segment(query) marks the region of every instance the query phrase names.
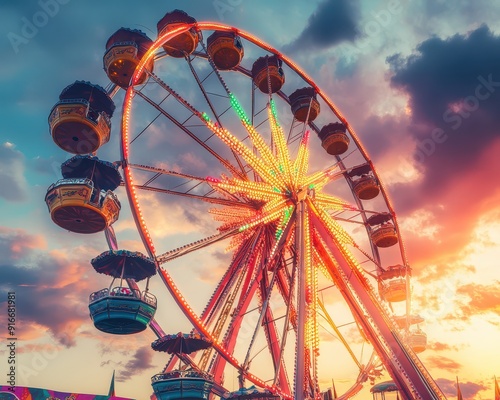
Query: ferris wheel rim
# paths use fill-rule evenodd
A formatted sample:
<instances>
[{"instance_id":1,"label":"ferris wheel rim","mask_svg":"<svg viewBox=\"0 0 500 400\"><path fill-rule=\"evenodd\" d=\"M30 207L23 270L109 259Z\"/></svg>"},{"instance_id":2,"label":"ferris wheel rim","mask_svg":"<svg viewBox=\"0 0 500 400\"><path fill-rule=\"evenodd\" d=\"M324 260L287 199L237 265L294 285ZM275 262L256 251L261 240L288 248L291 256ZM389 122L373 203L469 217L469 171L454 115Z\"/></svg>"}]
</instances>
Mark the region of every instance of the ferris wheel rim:
<instances>
[{"instance_id":1,"label":"ferris wheel rim","mask_svg":"<svg viewBox=\"0 0 500 400\"><path fill-rule=\"evenodd\" d=\"M134 84L138 81L146 66L151 60L162 45L170 39L193 28L200 30L198 31L211 30L219 30L229 32L233 32L257 46L277 56L301 78L313 87L317 93L329 107L338 119L344 123L356 146L368 164L373 174L380 185L380 190L389 211L391 213L398 237L398 241L404 265L408 266L408 262L403 238L400 232L399 224L389 195L372 161L353 127L344 116L339 109L327 95L313 80L308 74L289 57L256 36L244 30L229 25L211 22L197 22L190 24L180 24L174 28L166 32L155 40L154 43L138 64L131 79L131 84L127 89L127 97L129 92L134 90ZM129 141L124 141L122 135L121 146L122 144L122 162L128 166L128 152ZM355 197L357 203L363 211L362 203ZM124 142L127 146L127 150L123 149ZM123 117L122 119L122 133L123 131Z\"/></svg>"},{"instance_id":2,"label":"ferris wheel rim","mask_svg":"<svg viewBox=\"0 0 500 400\"><path fill-rule=\"evenodd\" d=\"M155 247L143 218L138 199L135 192L129 160L130 148L130 143L128 139L129 121L134 90L134 85L142 74L145 66L163 44L170 39L192 28L202 31L207 30L215 30L232 31L261 48L280 57L295 73L312 86L334 114L345 124L358 149L372 169L373 173L380 183L380 188L387 206L393 215L396 228L397 222L389 197L364 147L351 126L333 103L308 75L304 72L288 57L253 35L239 29L226 25L208 22L200 22L192 24L185 24L167 32L156 39L150 49L141 60L132 77L132 83L127 89L122 111L121 148L121 155L122 165L125 177L124 181L131 210L143 242L151 258L155 260L158 270L164 282L180 308L185 312L185 306L180 300L180 292L171 278L158 261ZM226 360L236 368L241 368L237 361L224 351L222 344L214 340L214 347ZM186 315L195 328L211 337L210 334L196 315ZM275 390L275 386L269 386L257 377L247 374L247 379L260 386ZM401 249L402 258L406 261L404 245ZM397 227L397 233L401 244L402 238Z\"/></svg>"}]
</instances>

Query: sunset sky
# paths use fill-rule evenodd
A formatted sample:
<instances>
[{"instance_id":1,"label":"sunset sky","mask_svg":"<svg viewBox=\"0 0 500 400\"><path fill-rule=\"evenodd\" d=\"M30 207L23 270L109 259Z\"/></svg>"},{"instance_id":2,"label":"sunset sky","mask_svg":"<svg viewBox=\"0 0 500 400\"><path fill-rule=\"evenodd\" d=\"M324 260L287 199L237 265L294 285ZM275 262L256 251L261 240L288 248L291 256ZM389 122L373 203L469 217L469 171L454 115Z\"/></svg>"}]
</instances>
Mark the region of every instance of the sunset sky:
<instances>
[{"instance_id":1,"label":"sunset sky","mask_svg":"<svg viewBox=\"0 0 500 400\"><path fill-rule=\"evenodd\" d=\"M107 38L122 26L143 30L156 39L156 23L167 12L179 7L200 21L219 21L251 32L295 60L335 103L355 129L371 157L394 204L413 272L413 308L426 319L422 327L428 335L429 349L419 356L448 398L456 398L455 380L458 375L464 399L493 399L493 375L500 376L500 278L498 261L500 257L500 76L500 2L451 0L326 0L298 1L231 0L151 1L144 6L133 0L109 1L46 0L53 7L47 10L44 1L4 1L0 6L0 81L1 85L0 162L0 310L6 310L7 292L15 291L18 304L18 384L70 392L106 394L112 374L116 370L116 393L120 396L146 400L151 393L150 377L161 371L166 359L149 348L155 336L148 330L136 336L114 337L96 331L88 315L88 294L110 283L90 267L89 260L107 249L103 234L81 235L65 232L51 222L44 200L47 187L60 178L60 164L71 157L52 142L46 120L62 89L76 80L86 80L105 86L109 83L101 64ZM158 222L155 234L177 247L195 232L192 221L211 219L197 208L185 209L176 202L167 218ZM126 209L115 227L122 247L145 252ZM183 318L157 280L151 285L173 318ZM117 134L98 156L111 162L120 159ZM5 384L7 351L0 347L0 384ZM125 210L128 206L124 189L116 190ZM39 19L35 31L26 31L26 22ZM196 279L208 281L207 271L199 270ZM369 398L369 384L358 398ZM115 98L119 115L123 96ZM115 133L120 119L113 118ZM224 254L218 262L230 260Z\"/></svg>"}]
</instances>

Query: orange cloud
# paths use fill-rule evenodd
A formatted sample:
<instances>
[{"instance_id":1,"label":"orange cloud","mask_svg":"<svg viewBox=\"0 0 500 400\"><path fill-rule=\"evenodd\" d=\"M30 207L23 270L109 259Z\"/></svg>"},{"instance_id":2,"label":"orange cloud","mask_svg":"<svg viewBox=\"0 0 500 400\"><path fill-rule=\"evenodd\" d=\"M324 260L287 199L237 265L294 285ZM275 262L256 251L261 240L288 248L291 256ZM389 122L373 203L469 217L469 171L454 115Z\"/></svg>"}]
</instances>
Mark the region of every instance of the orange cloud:
<instances>
[{"instance_id":1,"label":"orange cloud","mask_svg":"<svg viewBox=\"0 0 500 400\"><path fill-rule=\"evenodd\" d=\"M439 370L443 370L451 372L455 372L459 370L462 366L462 364L443 356L429 356L426 360L425 364L429 367L438 369Z\"/></svg>"},{"instance_id":2,"label":"orange cloud","mask_svg":"<svg viewBox=\"0 0 500 400\"><path fill-rule=\"evenodd\" d=\"M453 345L453 346L446 343L436 342L431 342L427 344L427 348L428 350L432 350L437 352L442 351L450 351L448 350L458 351L460 350L460 346Z\"/></svg>"},{"instance_id":3,"label":"orange cloud","mask_svg":"<svg viewBox=\"0 0 500 400\"><path fill-rule=\"evenodd\" d=\"M420 284L429 284L435 282L439 279L445 278L445 277L459 273L475 272L475 267L468 265L461 264L457 263L458 259L452 260L450 258L450 261L446 263L442 263L435 265L432 264L424 266L420 265L417 267L413 268L413 276L417 279Z\"/></svg>"},{"instance_id":4,"label":"orange cloud","mask_svg":"<svg viewBox=\"0 0 500 400\"><path fill-rule=\"evenodd\" d=\"M466 315L472 315L474 314L491 312L497 315L500 314L500 300L499 281L495 281L495 283L489 285L475 284L473 283L461 286L457 289L457 293L467 297L466 303L462 305L461 310Z\"/></svg>"},{"instance_id":5,"label":"orange cloud","mask_svg":"<svg viewBox=\"0 0 500 400\"><path fill-rule=\"evenodd\" d=\"M496 140L489 148L485 149L477 161L459 175L448 174L446 181L437 186L432 190L428 190L420 184L395 185L392 189L395 193L395 210L400 210L399 219L404 227L404 219L417 209L424 209L433 216L432 223L436 230L434 237L420 236L408 229L404 230L403 234L409 258L416 270L423 268L430 264L445 264L455 259L457 254L461 252L473 238L473 232L482 216L489 212L500 203L500 188L497 181L492 181L490 171L500 170L500 160L498 156L500 149L500 140Z\"/></svg>"}]
</instances>

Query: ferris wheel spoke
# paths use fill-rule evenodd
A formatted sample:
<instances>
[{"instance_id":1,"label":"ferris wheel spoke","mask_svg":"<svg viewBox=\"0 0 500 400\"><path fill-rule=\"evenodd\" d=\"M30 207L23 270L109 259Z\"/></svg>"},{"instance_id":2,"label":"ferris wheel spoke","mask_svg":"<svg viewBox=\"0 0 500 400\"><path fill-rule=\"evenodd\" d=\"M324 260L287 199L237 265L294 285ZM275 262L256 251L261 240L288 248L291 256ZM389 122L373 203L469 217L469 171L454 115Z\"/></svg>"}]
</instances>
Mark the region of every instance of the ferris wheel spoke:
<instances>
[{"instance_id":1,"label":"ferris wheel spoke","mask_svg":"<svg viewBox=\"0 0 500 400\"><path fill-rule=\"evenodd\" d=\"M325 185L328 183L333 182L345 177L348 173L354 170L359 169L368 165L367 163L358 164L354 166L346 167L342 159L338 158L336 163L329 167L310 176L307 182L307 184L315 185L320 184Z\"/></svg>"},{"instance_id":2,"label":"ferris wheel spoke","mask_svg":"<svg viewBox=\"0 0 500 400\"><path fill-rule=\"evenodd\" d=\"M381 265L379 260L372 256L358 245L354 240L353 243L353 247L355 248L363 254L366 258L368 260L375 266L377 270L381 270L383 269ZM373 278L378 280L378 276L365 268L363 268L365 273L369 275ZM393 305L389 304L390 308L391 307ZM360 267L362 263L360 261Z\"/></svg>"},{"instance_id":3,"label":"ferris wheel spoke","mask_svg":"<svg viewBox=\"0 0 500 400\"><path fill-rule=\"evenodd\" d=\"M263 323L266 313L269 317L268 308L271 295L275 282L277 274L277 270L276 265L273 271L272 278L269 283L267 277L268 269L268 265L263 258L260 268L261 272L260 276L261 276L259 283L259 292L260 290L262 304L259 305L260 313L255 325L254 331L243 363L243 367L245 370L248 369L251 358L251 354L255 340L259 331L259 328Z\"/></svg>"},{"instance_id":4,"label":"ferris wheel spoke","mask_svg":"<svg viewBox=\"0 0 500 400\"><path fill-rule=\"evenodd\" d=\"M276 319L273 315L273 311L270 307L266 307L262 323L267 343L267 348L269 349L272 360L275 373L274 375L276 380L273 379L273 385L277 385L285 393L291 393L291 388L285 364L283 361L281 350L281 341L279 338L278 332L276 324ZM266 295L265 290L261 285L261 296L263 297Z\"/></svg>"},{"instance_id":5,"label":"ferris wheel spoke","mask_svg":"<svg viewBox=\"0 0 500 400\"><path fill-rule=\"evenodd\" d=\"M227 238L235 235L239 233L237 229L233 229L232 231L228 231L213 235L189 244L183 246L179 248L169 251L157 256L156 258L159 264L163 264L173 260L174 259L188 254L192 252L211 245Z\"/></svg>"},{"instance_id":6,"label":"ferris wheel spoke","mask_svg":"<svg viewBox=\"0 0 500 400\"><path fill-rule=\"evenodd\" d=\"M338 338L343 344L345 346L351 357L361 371L363 367L354 353L346 339L345 339L331 317L326 308L323 301L318 300L318 304L323 314L322 317L326 320L329 325L334 331Z\"/></svg>"},{"instance_id":7,"label":"ferris wheel spoke","mask_svg":"<svg viewBox=\"0 0 500 400\"><path fill-rule=\"evenodd\" d=\"M227 160L222 157L204 141L199 138L183 123L179 121L153 100L140 91L134 92L148 103L172 122L179 128L187 134L214 157L234 175L244 179L244 174L235 167ZM162 81L151 72L151 75L164 89L169 91L178 101L189 109L194 116L200 117L202 114L193 107Z\"/></svg>"},{"instance_id":8,"label":"ferris wheel spoke","mask_svg":"<svg viewBox=\"0 0 500 400\"><path fill-rule=\"evenodd\" d=\"M239 265L241 270L240 276L238 280L238 285L232 293L230 300L226 301L226 305L231 306L235 301L239 289L240 294L233 312L230 316L228 312L222 313L217 322L218 326L222 326L227 318L231 316L224 338L224 347L229 354L233 354L237 341L236 341L244 318L248 311L248 308L255 294L258 287L258 280L253 277L261 273L256 271L260 262L260 257L249 256L246 251L245 263ZM209 370L217 379L222 379L224 369L226 362L225 358L219 354L212 359ZM254 236L253 240L256 250L262 246L262 230ZM240 365L239 372L243 370Z\"/></svg>"},{"instance_id":9,"label":"ferris wheel spoke","mask_svg":"<svg viewBox=\"0 0 500 400\"><path fill-rule=\"evenodd\" d=\"M254 208L251 204L239 201L231 200L209 196L208 194L203 195L199 195L186 192L171 190L166 189L157 187L134 184L134 188L146 191L150 191L165 194L191 198L200 200L208 203L226 206L237 207L241 208L254 209Z\"/></svg>"},{"instance_id":10,"label":"ferris wheel spoke","mask_svg":"<svg viewBox=\"0 0 500 400\"><path fill-rule=\"evenodd\" d=\"M280 292L285 300L286 308L285 319L283 327L277 362L275 364L275 371L273 385L274 385L285 380L288 376L286 371L282 370L284 353L289 331L290 321L294 326L294 321L292 320L296 315L296 313L292 298L293 294L293 284L296 271L295 264L292 268L292 272L288 280L284 275L288 272L285 266L279 270L277 284ZM284 375L284 378L281 376Z\"/></svg>"},{"instance_id":11,"label":"ferris wheel spoke","mask_svg":"<svg viewBox=\"0 0 500 400\"><path fill-rule=\"evenodd\" d=\"M200 79L190 59L187 57L187 62L194 77L207 103L219 126L222 126L220 115L216 110L210 98L208 93L203 85L203 81L209 77L213 72L217 75L223 86L223 87L227 89L227 87L221 77L214 65L211 63L213 70L204 80L200 80ZM231 150L242 173L246 176L245 166L243 165L242 161L237 153L232 149ZM225 113L228 109L223 112Z\"/></svg>"},{"instance_id":12,"label":"ferris wheel spoke","mask_svg":"<svg viewBox=\"0 0 500 400\"><path fill-rule=\"evenodd\" d=\"M268 345L273 361L274 370L273 385L278 385L283 392L287 393L291 393L291 388L288 373L283 359L285 347L289 329L289 325L291 317L294 313L294 307L291 297L282 296L284 304L286 308L285 314L280 318L284 318L282 334L280 340L276 324L277 319L273 316L273 312L271 308L267 306L264 325L264 329ZM287 266L284 257L284 252L281 252L280 265L274 267L276 272L271 279L276 279L276 285L280 294L283 294L283 290L280 288ZM268 279L266 279L260 286L261 298L265 298L270 295L265 293L269 285L267 283ZM291 275L292 283L296 268L294 268Z\"/></svg>"},{"instance_id":13,"label":"ferris wheel spoke","mask_svg":"<svg viewBox=\"0 0 500 400\"><path fill-rule=\"evenodd\" d=\"M184 173L176 171L165 170L165 169L147 165L143 165L131 163L128 165L133 169L147 171L152 172L156 174L163 175L169 175L177 177L183 178L200 182L206 182L205 178L202 178L197 176Z\"/></svg>"},{"instance_id":14,"label":"ferris wheel spoke","mask_svg":"<svg viewBox=\"0 0 500 400\"><path fill-rule=\"evenodd\" d=\"M140 186L142 189L149 190L146 188L150 187L154 190L170 190L167 194L187 195L191 192L197 190L200 185L205 184L211 186L208 179L176 171L172 171L161 168L146 165L132 164L128 164L132 169L146 171L150 172L154 174ZM154 188L149 185L161 176L174 176L175 182L170 189ZM243 207L247 207L246 203L242 203L238 197L224 190L218 190L227 200L228 197L239 203ZM211 190L203 195L204 198L212 197L214 191L211 187ZM185 191L175 190L181 187L186 187Z\"/></svg>"},{"instance_id":15,"label":"ferris wheel spoke","mask_svg":"<svg viewBox=\"0 0 500 400\"><path fill-rule=\"evenodd\" d=\"M241 293L245 293L248 286L247 282L253 274L254 269L258 258L252 255L260 250L260 244L262 229L257 229L252 236L244 240L239 247L228 269L219 283L211 298L202 314L202 318L207 324L211 324L216 318L220 310L225 307L227 308L234 303L236 295L242 284L243 285ZM229 305L224 306L224 302L231 296L234 297L230 301ZM221 320L217 320L217 324L222 325L225 321ZM242 277L246 277L245 281L241 281Z\"/></svg>"},{"instance_id":16,"label":"ferris wheel spoke","mask_svg":"<svg viewBox=\"0 0 500 400\"><path fill-rule=\"evenodd\" d=\"M264 278L269 270L279 271L278 264L281 254L280 250L284 245L289 234L291 223L285 227L285 228L276 246L269 247L269 242L264 234L259 237L260 247L265 246L267 250L261 249L261 254L267 254L267 256L263 255L256 259L252 267L247 274L247 281L240 295L239 305L234 312L227 331L226 338L226 347L231 353L236 343L236 338L244 316L247 312L249 304L258 288L261 287ZM211 370L216 374L220 373L225 361L218 357L212 362ZM281 385L283 390L290 390L287 384L286 371L284 365L282 365L281 371ZM277 335L275 330L270 326L269 335L271 339L270 343L277 343ZM264 303L261 307L261 313L259 319L261 322L267 308ZM270 348L271 353L274 358L275 363L277 360L277 349ZM244 362L242 366L242 373L245 374L249 364ZM257 321L253 337L255 338L257 329L260 325ZM252 269L256 269L256 274L253 273ZM250 344L248 354L252 347ZM262 233L267 231L263 229ZM275 277L276 271L273 275Z\"/></svg>"}]
</instances>

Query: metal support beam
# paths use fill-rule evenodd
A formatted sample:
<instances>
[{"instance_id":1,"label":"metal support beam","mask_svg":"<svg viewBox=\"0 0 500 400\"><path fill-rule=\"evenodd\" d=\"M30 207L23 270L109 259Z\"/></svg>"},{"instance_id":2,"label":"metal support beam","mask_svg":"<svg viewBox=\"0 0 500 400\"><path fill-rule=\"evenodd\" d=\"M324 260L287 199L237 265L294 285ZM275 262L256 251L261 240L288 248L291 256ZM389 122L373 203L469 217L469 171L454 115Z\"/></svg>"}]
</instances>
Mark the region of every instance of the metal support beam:
<instances>
[{"instance_id":1,"label":"metal support beam","mask_svg":"<svg viewBox=\"0 0 500 400\"><path fill-rule=\"evenodd\" d=\"M305 356L305 344L306 306L306 271L304 235L304 224L306 208L304 200L300 200L297 205L296 234L296 247L298 254L298 294L297 299L298 321L296 345L295 375L294 396L294 400L304 400L306 397L304 392L305 384L305 367L306 363Z\"/></svg>"}]
</instances>

